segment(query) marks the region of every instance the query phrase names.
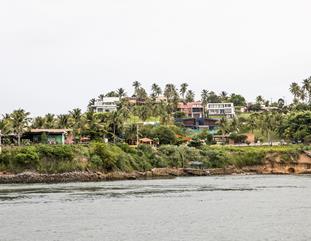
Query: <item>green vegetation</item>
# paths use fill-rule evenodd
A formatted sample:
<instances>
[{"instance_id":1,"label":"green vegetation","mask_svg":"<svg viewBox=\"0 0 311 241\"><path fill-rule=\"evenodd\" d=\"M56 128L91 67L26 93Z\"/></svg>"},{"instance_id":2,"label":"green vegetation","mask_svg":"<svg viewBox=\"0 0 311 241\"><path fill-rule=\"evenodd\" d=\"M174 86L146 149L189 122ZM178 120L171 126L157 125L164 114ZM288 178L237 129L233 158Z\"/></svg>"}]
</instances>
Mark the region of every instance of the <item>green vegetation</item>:
<instances>
[{"instance_id":1,"label":"green vegetation","mask_svg":"<svg viewBox=\"0 0 311 241\"><path fill-rule=\"evenodd\" d=\"M87 145L40 145L17 147L8 147L4 148L0 157L0 170L16 173L28 170L43 173L59 173L71 171L83 171L87 170L108 172L115 171L131 172L132 171L147 171L153 168L172 167L190 167L192 161L197 161L202 162L204 168L217 168L229 166L241 167L251 165L260 165L268 153L281 155L283 160L294 160L301 151L306 147L295 145L290 146L268 147L229 147L205 146L197 148L187 146L163 145L157 149L146 145L141 145L136 148L132 148L125 144L108 144L96 142Z\"/></svg>"}]
</instances>

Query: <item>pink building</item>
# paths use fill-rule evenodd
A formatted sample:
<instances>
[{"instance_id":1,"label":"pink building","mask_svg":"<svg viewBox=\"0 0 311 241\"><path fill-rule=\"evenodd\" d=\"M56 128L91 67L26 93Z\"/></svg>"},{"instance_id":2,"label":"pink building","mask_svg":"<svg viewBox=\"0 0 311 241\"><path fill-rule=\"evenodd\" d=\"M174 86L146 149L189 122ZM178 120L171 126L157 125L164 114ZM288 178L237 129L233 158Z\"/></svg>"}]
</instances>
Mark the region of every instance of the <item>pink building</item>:
<instances>
[{"instance_id":1,"label":"pink building","mask_svg":"<svg viewBox=\"0 0 311 241\"><path fill-rule=\"evenodd\" d=\"M204 117L204 109L202 103L203 102L197 101L195 102L191 102L187 103L181 102L178 104L178 111L185 113L186 116L189 117L196 118L200 118Z\"/></svg>"}]
</instances>

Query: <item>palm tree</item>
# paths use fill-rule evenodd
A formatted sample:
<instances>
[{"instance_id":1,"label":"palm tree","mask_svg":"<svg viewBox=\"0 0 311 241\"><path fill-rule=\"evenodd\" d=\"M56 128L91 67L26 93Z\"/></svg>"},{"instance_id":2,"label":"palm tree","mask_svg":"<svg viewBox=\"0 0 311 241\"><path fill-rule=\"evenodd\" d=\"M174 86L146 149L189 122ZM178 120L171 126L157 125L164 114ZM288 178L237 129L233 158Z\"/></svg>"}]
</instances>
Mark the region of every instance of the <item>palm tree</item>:
<instances>
[{"instance_id":1,"label":"palm tree","mask_svg":"<svg viewBox=\"0 0 311 241\"><path fill-rule=\"evenodd\" d=\"M308 78L303 81L302 89L307 93L308 97L308 103L311 104L311 77Z\"/></svg>"},{"instance_id":2,"label":"palm tree","mask_svg":"<svg viewBox=\"0 0 311 241\"><path fill-rule=\"evenodd\" d=\"M45 124L45 118L40 116L36 117L33 121L32 126L32 128L39 129L44 128Z\"/></svg>"},{"instance_id":3,"label":"palm tree","mask_svg":"<svg viewBox=\"0 0 311 241\"><path fill-rule=\"evenodd\" d=\"M87 108L88 106L88 110L92 110L94 105L95 105L96 100L97 99L93 98L90 100L89 101Z\"/></svg>"},{"instance_id":4,"label":"palm tree","mask_svg":"<svg viewBox=\"0 0 311 241\"><path fill-rule=\"evenodd\" d=\"M260 95L256 97L256 103L261 105L262 103L263 105L264 99L261 95Z\"/></svg>"},{"instance_id":5,"label":"palm tree","mask_svg":"<svg viewBox=\"0 0 311 241\"><path fill-rule=\"evenodd\" d=\"M230 128L230 126L227 118L226 117L222 117L218 122L219 128L222 133L222 137L224 144L225 142L225 134L227 134Z\"/></svg>"},{"instance_id":6,"label":"palm tree","mask_svg":"<svg viewBox=\"0 0 311 241\"><path fill-rule=\"evenodd\" d=\"M126 96L126 93L124 89L123 88L119 88L118 90L117 88L116 94L117 92L118 96L120 99Z\"/></svg>"},{"instance_id":7,"label":"palm tree","mask_svg":"<svg viewBox=\"0 0 311 241\"><path fill-rule=\"evenodd\" d=\"M228 93L224 91L223 90L220 94L220 97L222 101L223 102L227 101Z\"/></svg>"},{"instance_id":8,"label":"palm tree","mask_svg":"<svg viewBox=\"0 0 311 241\"><path fill-rule=\"evenodd\" d=\"M161 87L155 83L154 83L151 88L152 92L151 96L154 98L160 96L162 93Z\"/></svg>"},{"instance_id":9,"label":"palm tree","mask_svg":"<svg viewBox=\"0 0 311 241\"><path fill-rule=\"evenodd\" d=\"M203 89L201 93L201 103L202 101L204 115L206 116L206 109L208 102L208 98L209 92L205 89Z\"/></svg>"},{"instance_id":10,"label":"palm tree","mask_svg":"<svg viewBox=\"0 0 311 241\"><path fill-rule=\"evenodd\" d=\"M82 122L82 110L78 108L72 109L74 110L69 111L69 115L70 119L69 118L70 125L73 129L74 135L77 137L81 136L80 135L83 123ZM91 110L89 110L89 112L94 112Z\"/></svg>"},{"instance_id":11,"label":"palm tree","mask_svg":"<svg viewBox=\"0 0 311 241\"><path fill-rule=\"evenodd\" d=\"M252 113L248 119L247 118L247 122L246 124L248 128L249 129L250 129L253 134L255 132L253 131L257 128L258 124L258 114L256 113L253 114Z\"/></svg>"},{"instance_id":12,"label":"palm tree","mask_svg":"<svg viewBox=\"0 0 311 241\"><path fill-rule=\"evenodd\" d=\"M300 98L301 90L299 85L297 84L299 83L293 82L290 86L290 92L293 94L294 98L294 99L298 99Z\"/></svg>"},{"instance_id":13,"label":"palm tree","mask_svg":"<svg viewBox=\"0 0 311 241\"><path fill-rule=\"evenodd\" d=\"M66 114L60 114L62 115L58 115L57 120L58 129L59 128L65 128L65 129L69 127L70 123L70 116Z\"/></svg>"},{"instance_id":14,"label":"palm tree","mask_svg":"<svg viewBox=\"0 0 311 241\"><path fill-rule=\"evenodd\" d=\"M104 94L100 94L98 97L98 99L102 101L105 96Z\"/></svg>"},{"instance_id":15,"label":"palm tree","mask_svg":"<svg viewBox=\"0 0 311 241\"><path fill-rule=\"evenodd\" d=\"M278 104L278 108L282 109L283 108L285 104L285 100L283 98L279 98L281 99L278 99L277 106Z\"/></svg>"},{"instance_id":16,"label":"palm tree","mask_svg":"<svg viewBox=\"0 0 311 241\"><path fill-rule=\"evenodd\" d=\"M135 94L138 99L143 99L143 100L148 98L148 95L145 89L141 87L137 89L136 88L136 92Z\"/></svg>"},{"instance_id":17,"label":"palm tree","mask_svg":"<svg viewBox=\"0 0 311 241\"><path fill-rule=\"evenodd\" d=\"M193 91L192 90L188 90L186 97L186 102L188 103L189 102L193 102L195 97L195 95Z\"/></svg>"},{"instance_id":18,"label":"palm tree","mask_svg":"<svg viewBox=\"0 0 311 241\"><path fill-rule=\"evenodd\" d=\"M185 95L187 91L187 89L189 85L186 83L182 83L180 87L180 93L183 99L184 101L185 99Z\"/></svg>"},{"instance_id":19,"label":"palm tree","mask_svg":"<svg viewBox=\"0 0 311 241\"><path fill-rule=\"evenodd\" d=\"M45 123L44 127L50 129L55 127L55 115L50 113L49 113L45 115Z\"/></svg>"},{"instance_id":20,"label":"palm tree","mask_svg":"<svg viewBox=\"0 0 311 241\"><path fill-rule=\"evenodd\" d=\"M19 147L21 144L21 139L22 135L28 127L29 119L29 117L27 117L31 114L22 109L18 109L13 111L10 116L10 122L13 132L17 135L18 143Z\"/></svg>"},{"instance_id":21,"label":"palm tree","mask_svg":"<svg viewBox=\"0 0 311 241\"><path fill-rule=\"evenodd\" d=\"M132 85L134 88L134 95L137 95L137 93L136 93L139 88L140 88L141 84L139 81L134 81Z\"/></svg>"}]
</instances>

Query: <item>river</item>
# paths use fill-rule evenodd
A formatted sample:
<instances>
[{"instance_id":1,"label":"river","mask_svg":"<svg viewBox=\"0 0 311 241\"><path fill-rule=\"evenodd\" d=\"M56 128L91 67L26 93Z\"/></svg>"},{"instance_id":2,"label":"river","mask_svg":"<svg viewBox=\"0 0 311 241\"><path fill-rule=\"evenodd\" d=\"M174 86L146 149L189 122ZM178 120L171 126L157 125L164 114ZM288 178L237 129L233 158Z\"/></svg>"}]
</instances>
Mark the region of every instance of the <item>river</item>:
<instances>
[{"instance_id":1,"label":"river","mask_svg":"<svg viewBox=\"0 0 311 241\"><path fill-rule=\"evenodd\" d=\"M0 241L39 241L43 240L50 241L64 240L68 241L93 240L118 241L128 240L139 241L266 241L311 241L311 176L223 176L219 177L189 177L170 179L124 181L89 183L5 185L0 185Z\"/></svg>"}]
</instances>

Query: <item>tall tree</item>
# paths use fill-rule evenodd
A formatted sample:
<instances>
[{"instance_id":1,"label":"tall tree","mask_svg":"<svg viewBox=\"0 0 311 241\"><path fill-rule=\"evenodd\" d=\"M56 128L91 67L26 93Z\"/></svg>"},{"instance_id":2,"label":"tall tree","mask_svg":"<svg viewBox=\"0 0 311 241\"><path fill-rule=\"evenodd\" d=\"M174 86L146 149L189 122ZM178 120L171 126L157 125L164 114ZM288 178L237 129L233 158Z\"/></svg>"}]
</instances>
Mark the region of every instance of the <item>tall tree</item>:
<instances>
[{"instance_id":1,"label":"tall tree","mask_svg":"<svg viewBox=\"0 0 311 241\"><path fill-rule=\"evenodd\" d=\"M126 93L124 89L123 88L119 88L119 90L118 88L116 92L117 94L120 99L126 96Z\"/></svg>"},{"instance_id":2,"label":"tall tree","mask_svg":"<svg viewBox=\"0 0 311 241\"><path fill-rule=\"evenodd\" d=\"M162 93L161 87L155 83L153 84L152 85L151 90L152 92L151 97L154 98L159 97Z\"/></svg>"},{"instance_id":3,"label":"tall tree","mask_svg":"<svg viewBox=\"0 0 311 241\"><path fill-rule=\"evenodd\" d=\"M226 102L228 98L228 93L224 91L223 90L220 94L220 97L222 102Z\"/></svg>"},{"instance_id":4,"label":"tall tree","mask_svg":"<svg viewBox=\"0 0 311 241\"><path fill-rule=\"evenodd\" d=\"M182 83L180 87L180 93L183 99L184 101L185 99L185 95L187 91L187 89L189 85L186 83Z\"/></svg>"},{"instance_id":5,"label":"tall tree","mask_svg":"<svg viewBox=\"0 0 311 241\"><path fill-rule=\"evenodd\" d=\"M45 115L45 121L44 128L50 129L55 127L55 115L50 113L49 113Z\"/></svg>"},{"instance_id":6,"label":"tall tree","mask_svg":"<svg viewBox=\"0 0 311 241\"><path fill-rule=\"evenodd\" d=\"M18 143L19 147L21 144L21 139L22 135L26 130L28 127L29 121L29 117L30 113L22 109L18 109L13 111L10 116L12 131L17 135Z\"/></svg>"},{"instance_id":7,"label":"tall tree","mask_svg":"<svg viewBox=\"0 0 311 241\"><path fill-rule=\"evenodd\" d=\"M205 89L203 89L201 93L201 103L202 101L204 115L207 116L206 108L208 103L208 96L209 92Z\"/></svg>"},{"instance_id":8,"label":"tall tree","mask_svg":"<svg viewBox=\"0 0 311 241\"><path fill-rule=\"evenodd\" d=\"M57 127L59 128L63 128L65 129L69 127L70 125L70 116L66 114L60 114L62 115L58 115L57 118Z\"/></svg>"},{"instance_id":9,"label":"tall tree","mask_svg":"<svg viewBox=\"0 0 311 241\"><path fill-rule=\"evenodd\" d=\"M293 95L295 100L296 99L299 99L301 91L300 86L299 87L298 83L294 82L290 85L290 91Z\"/></svg>"},{"instance_id":10,"label":"tall tree","mask_svg":"<svg viewBox=\"0 0 311 241\"><path fill-rule=\"evenodd\" d=\"M195 95L193 91L192 90L188 90L186 96L186 101L187 103L192 102L194 101Z\"/></svg>"},{"instance_id":11,"label":"tall tree","mask_svg":"<svg viewBox=\"0 0 311 241\"><path fill-rule=\"evenodd\" d=\"M141 83L138 81L134 81L132 85L134 88L134 93L135 97L137 94L137 90L141 87Z\"/></svg>"},{"instance_id":12,"label":"tall tree","mask_svg":"<svg viewBox=\"0 0 311 241\"><path fill-rule=\"evenodd\" d=\"M45 118L40 116L39 116L35 118L34 119L32 123L32 128L39 129L44 128L45 126Z\"/></svg>"}]
</instances>

